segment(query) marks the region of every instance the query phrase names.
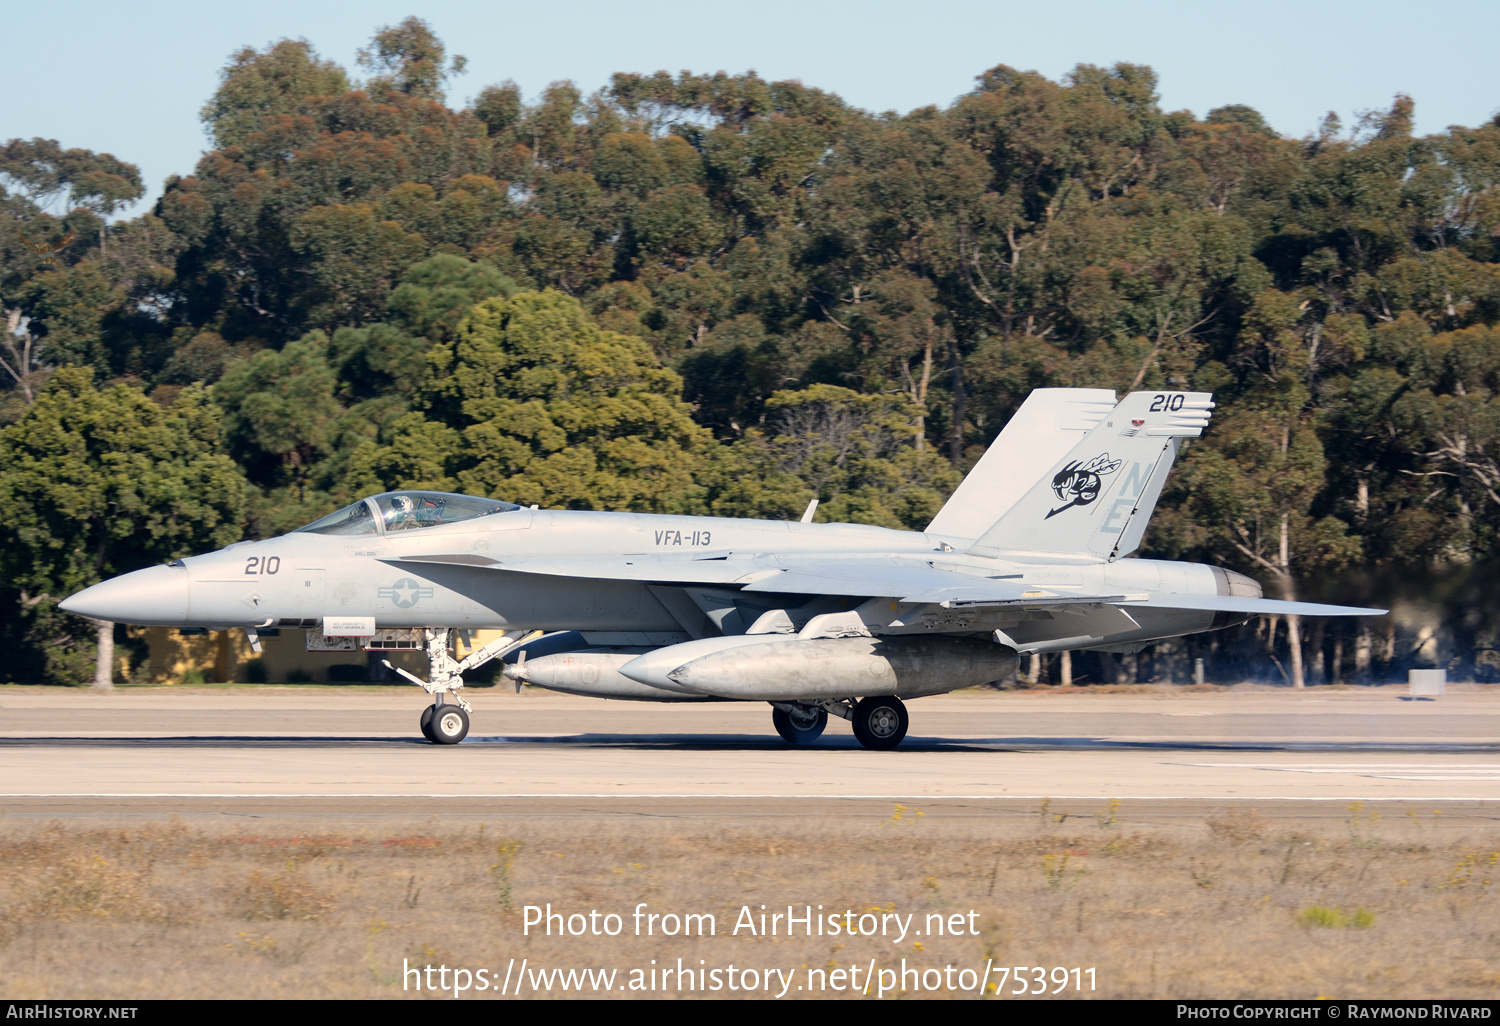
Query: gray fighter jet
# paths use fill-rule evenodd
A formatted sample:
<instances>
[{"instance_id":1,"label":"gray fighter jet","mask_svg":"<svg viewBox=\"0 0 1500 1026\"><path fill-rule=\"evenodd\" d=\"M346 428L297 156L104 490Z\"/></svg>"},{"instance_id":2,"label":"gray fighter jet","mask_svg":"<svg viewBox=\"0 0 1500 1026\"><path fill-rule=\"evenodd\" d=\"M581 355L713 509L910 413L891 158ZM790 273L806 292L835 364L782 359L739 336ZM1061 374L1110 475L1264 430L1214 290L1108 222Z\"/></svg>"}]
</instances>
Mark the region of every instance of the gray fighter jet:
<instances>
[{"instance_id":1,"label":"gray fighter jet","mask_svg":"<svg viewBox=\"0 0 1500 1026\"><path fill-rule=\"evenodd\" d=\"M1268 600L1247 576L1210 565L1133 558L1183 439L1200 436L1214 409L1208 392L1135 392L1118 402L1107 389L1035 390L924 532L811 522L816 499L800 522L537 509L485 498L411 490L371 496L287 535L134 571L67 598L62 609L92 618L136 624L247 630L258 648L257 628L304 628L311 647L424 648L431 664L427 681L398 670L435 697L420 719L423 734L437 744L455 744L467 734L471 707L459 694L463 672L500 657L508 679L579 695L660 702L726 700L768 702L776 730L791 745L810 743L822 733L830 713L849 720L860 744L876 749L899 745L909 726L904 700L1003 679L1021 654L1070 650L1136 651L1153 640L1220 629L1261 614L1370 615L1384 610ZM498 628L506 633L459 661L450 653L456 632Z\"/></svg>"}]
</instances>

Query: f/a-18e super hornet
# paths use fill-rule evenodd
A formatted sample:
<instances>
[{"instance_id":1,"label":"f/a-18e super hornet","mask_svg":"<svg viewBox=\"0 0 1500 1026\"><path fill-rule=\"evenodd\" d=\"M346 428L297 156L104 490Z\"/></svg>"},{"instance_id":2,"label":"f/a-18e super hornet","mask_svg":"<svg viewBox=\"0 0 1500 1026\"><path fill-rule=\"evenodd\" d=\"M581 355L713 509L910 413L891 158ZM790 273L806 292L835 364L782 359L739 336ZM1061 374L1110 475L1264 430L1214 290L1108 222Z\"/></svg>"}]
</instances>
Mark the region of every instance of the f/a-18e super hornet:
<instances>
[{"instance_id":1,"label":"f/a-18e super hornet","mask_svg":"<svg viewBox=\"0 0 1500 1026\"><path fill-rule=\"evenodd\" d=\"M1133 558L1183 439L1200 436L1214 409L1208 392L1134 392L1118 403L1107 389L1047 389L1034 391L924 532L811 522L816 499L800 522L538 509L485 498L412 490L373 495L287 535L143 569L100 583L65 600L62 609L89 617L132 624L249 630L304 627L311 647L426 648L428 680L397 670L435 697L421 716L422 733L436 744L455 744L467 735L471 706L458 694L463 672L500 657L505 677L575 695L658 702L728 700L768 702L777 733L794 746L817 739L831 713L848 720L866 748L894 748L908 732L907 700L1007 678L1021 654L1073 650L1135 651L1154 640L1220 629L1262 614L1369 615L1383 610L1268 600L1251 577L1210 565ZM483 628L506 632L460 661L451 654L453 634Z\"/></svg>"}]
</instances>

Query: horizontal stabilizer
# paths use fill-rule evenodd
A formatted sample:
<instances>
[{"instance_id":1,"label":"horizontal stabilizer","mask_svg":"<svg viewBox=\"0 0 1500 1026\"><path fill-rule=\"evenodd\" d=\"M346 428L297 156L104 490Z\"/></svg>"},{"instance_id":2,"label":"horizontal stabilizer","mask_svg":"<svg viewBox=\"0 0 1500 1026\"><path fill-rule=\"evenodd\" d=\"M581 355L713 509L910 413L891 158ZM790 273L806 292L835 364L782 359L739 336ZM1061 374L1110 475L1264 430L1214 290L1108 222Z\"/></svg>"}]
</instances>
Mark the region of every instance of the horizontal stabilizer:
<instances>
[{"instance_id":1,"label":"horizontal stabilizer","mask_svg":"<svg viewBox=\"0 0 1500 1026\"><path fill-rule=\"evenodd\" d=\"M1169 609L1238 612L1266 615L1352 616L1375 616L1387 614L1388 610L1380 609L1223 595L1155 594L1147 598L1126 600L1118 604L1127 607L1136 606Z\"/></svg>"}]
</instances>

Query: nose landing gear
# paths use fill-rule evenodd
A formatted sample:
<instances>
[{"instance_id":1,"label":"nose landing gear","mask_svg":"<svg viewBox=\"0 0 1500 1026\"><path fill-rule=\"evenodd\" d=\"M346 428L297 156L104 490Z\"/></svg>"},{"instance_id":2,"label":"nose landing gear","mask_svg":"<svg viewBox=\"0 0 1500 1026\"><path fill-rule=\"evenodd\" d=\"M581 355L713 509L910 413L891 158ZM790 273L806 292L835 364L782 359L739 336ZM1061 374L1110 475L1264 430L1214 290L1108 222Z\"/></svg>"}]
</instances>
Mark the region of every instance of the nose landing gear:
<instances>
[{"instance_id":1,"label":"nose landing gear","mask_svg":"<svg viewBox=\"0 0 1500 1026\"><path fill-rule=\"evenodd\" d=\"M462 672L482 665L542 636L542 630L504 636L474 651L462 661L453 659L449 652L450 630L445 628L425 629L426 647L430 668L428 681L424 681L407 671L385 660L384 665L435 697L434 703L422 711L419 723L421 734L434 744L450 745L459 743L468 735L472 706L456 693L463 685ZM452 704L445 704L445 696L452 698Z\"/></svg>"}]
</instances>

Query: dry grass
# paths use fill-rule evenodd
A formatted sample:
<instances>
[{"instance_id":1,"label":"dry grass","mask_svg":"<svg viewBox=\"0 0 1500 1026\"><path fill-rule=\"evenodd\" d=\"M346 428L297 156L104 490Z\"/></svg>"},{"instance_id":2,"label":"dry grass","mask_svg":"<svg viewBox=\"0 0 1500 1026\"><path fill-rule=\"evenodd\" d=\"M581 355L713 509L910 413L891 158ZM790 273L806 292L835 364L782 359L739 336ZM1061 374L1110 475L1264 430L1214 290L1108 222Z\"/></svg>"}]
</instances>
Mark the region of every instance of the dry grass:
<instances>
[{"instance_id":1,"label":"dry grass","mask_svg":"<svg viewBox=\"0 0 1500 1026\"><path fill-rule=\"evenodd\" d=\"M403 961L503 970L511 958L550 967L729 964L794 968L908 961L919 966L1006 964L1096 967L1100 997L1495 997L1500 984L1500 826L1486 820L1452 821L1425 809L1381 817L1356 806L1322 818L1282 819L1241 807L1196 820L1147 822L1117 805L1067 807L1059 801L1020 815L979 819L902 806L869 818L817 819L792 815L749 827L743 821L515 819L485 826L430 821L408 827L332 825L259 833L161 823L107 829L0 821L0 992L11 998L284 997L400 997ZM739 908L764 905L928 915L979 911L980 936L880 938L729 936ZM549 903L559 912L619 912L628 928L616 938L522 936L522 907ZM719 936L700 938L631 937L628 916L640 901L656 912L714 912Z\"/></svg>"}]
</instances>

